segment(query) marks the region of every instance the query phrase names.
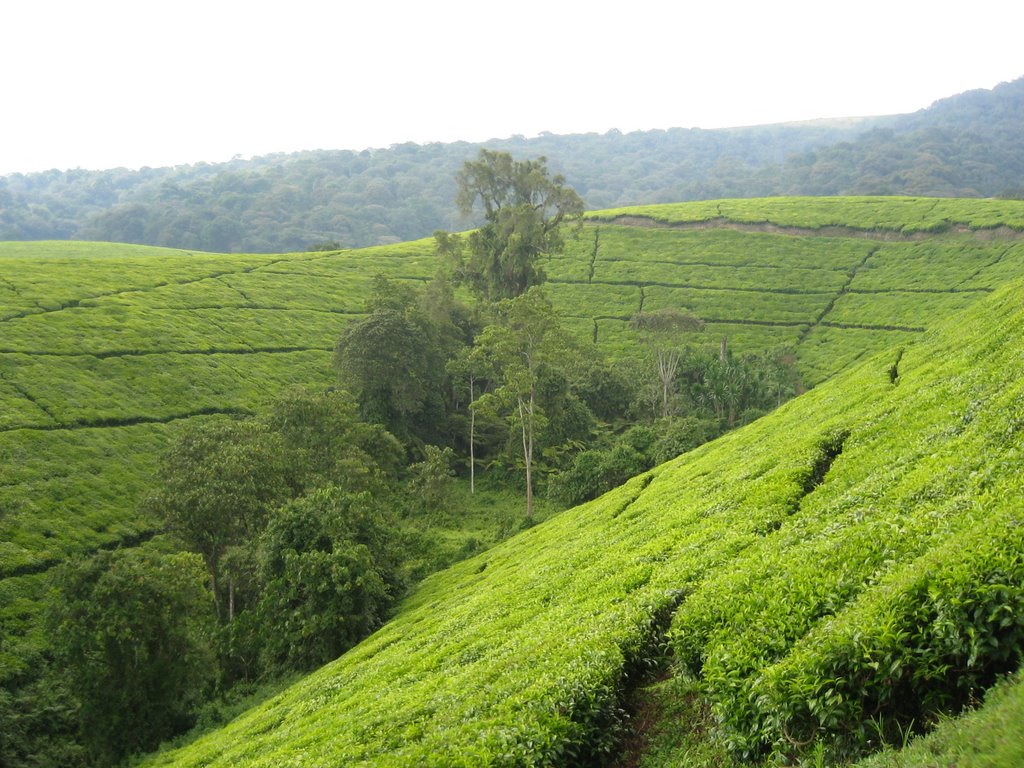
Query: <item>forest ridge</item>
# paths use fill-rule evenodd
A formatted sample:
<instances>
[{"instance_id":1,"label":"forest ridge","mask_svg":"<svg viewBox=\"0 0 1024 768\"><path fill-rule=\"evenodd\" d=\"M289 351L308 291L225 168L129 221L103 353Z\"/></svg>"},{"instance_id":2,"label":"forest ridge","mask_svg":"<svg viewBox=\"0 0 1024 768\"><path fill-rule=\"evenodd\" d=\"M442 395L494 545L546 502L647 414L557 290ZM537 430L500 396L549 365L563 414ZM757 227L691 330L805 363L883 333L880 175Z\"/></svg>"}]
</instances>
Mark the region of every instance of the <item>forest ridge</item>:
<instances>
[{"instance_id":1,"label":"forest ridge","mask_svg":"<svg viewBox=\"0 0 1024 768\"><path fill-rule=\"evenodd\" d=\"M0 177L0 240L80 239L155 245L212 252L276 252L391 244L427 236L437 229L462 230L480 222L460 217L454 203L456 170L483 147L524 156L546 156L553 171L563 174L591 210L629 205L727 198L790 195L905 195L955 197L1019 196L1024 166L1024 78L992 88L963 93L907 115L711 130L674 128L666 130L497 139L481 144L401 144L374 151L319 150L165 168L51 171Z\"/></svg>"}]
</instances>

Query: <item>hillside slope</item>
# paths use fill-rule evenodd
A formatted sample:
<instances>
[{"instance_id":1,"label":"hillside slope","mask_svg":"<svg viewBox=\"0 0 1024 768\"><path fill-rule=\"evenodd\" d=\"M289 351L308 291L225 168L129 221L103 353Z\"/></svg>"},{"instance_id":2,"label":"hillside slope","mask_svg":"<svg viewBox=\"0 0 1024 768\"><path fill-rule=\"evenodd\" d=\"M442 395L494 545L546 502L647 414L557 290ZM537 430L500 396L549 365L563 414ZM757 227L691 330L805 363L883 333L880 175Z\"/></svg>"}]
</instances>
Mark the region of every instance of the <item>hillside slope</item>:
<instances>
[{"instance_id":1,"label":"hillside slope","mask_svg":"<svg viewBox=\"0 0 1024 768\"><path fill-rule=\"evenodd\" d=\"M716 716L718 733L736 757L797 757L817 739L840 756L866 749L873 726L888 734L937 709L956 708L1019 663L1024 631L1024 519L1018 502L1024 486L1020 469L1024 412L1022 285L1008 285L903 349L877 355L748 426L691 452L584 506L567 511L489 551L430 578L408 599L395 619L356 648L271 701L185 749L151 758L150 766L507 765L585 764L612 749L624 681L655 659L666 635L680 667L699 677Z\"/></svg>"},{"instance_id":2,"label":"hillside slope","mask_svg":"<svg viewBox=\"0 0 1024 768\"><path fill-rule=\"evenodd\" d=\"M180 425L216 413L251 413L290 383L331 384L331 348L349 319L359 316L374 274L419 284L438 269L431 240L386 247L326 253L230 256L107 244L46 242L0 244L0 628L0 684L32 667L35 652L46 644L36 619L47 570L72 555L139 541L155 532L155 525L138 512L159 453ZM872 352L909 343L943 318L983 298L1010 277L1024 273L1024 201L943 201L913 198L779 198L636 208L596 213L565 254L546 263L548 294L585 348L621 360L641 353L629 321L640 309L684 308L705 319L705 331L681 336L679 343L716 348L723 336L737 353L791 352L807 385L817 384Z\"/></svg>"}]
</instances>

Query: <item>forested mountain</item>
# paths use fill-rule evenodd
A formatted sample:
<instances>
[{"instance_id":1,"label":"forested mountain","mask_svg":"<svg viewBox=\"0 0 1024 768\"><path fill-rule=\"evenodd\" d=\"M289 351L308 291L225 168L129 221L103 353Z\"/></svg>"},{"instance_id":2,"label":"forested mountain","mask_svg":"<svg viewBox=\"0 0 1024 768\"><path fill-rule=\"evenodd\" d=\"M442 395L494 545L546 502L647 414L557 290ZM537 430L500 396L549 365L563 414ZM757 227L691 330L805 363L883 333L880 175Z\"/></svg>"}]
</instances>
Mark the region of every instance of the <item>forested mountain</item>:
<instances>
[{"instance_id":1,"label":"forested mountain","mask_svg":"<svg viewBox=\"0 0 1024 768\"><path fill-rule=\"evenodd\" d=\"M406 144L366 151L320 150L166 168L51 171L0 177L0 240L85 239L139 243L222 252L273 252L303 250L322 244L360 246L391 243L426 236L438 228L459 229L476 223L460 219L454 206L455 172L483 146L523 156L546 155L553 170L562 173L592 209L635 204L774 195L908 194L928 196L981 196L1018 195L1024 182L1024 78L994 88L961 94L909 115L712 130L678 128L638 132L507 138L486 143Z\"/></svg>"}]
</instances>

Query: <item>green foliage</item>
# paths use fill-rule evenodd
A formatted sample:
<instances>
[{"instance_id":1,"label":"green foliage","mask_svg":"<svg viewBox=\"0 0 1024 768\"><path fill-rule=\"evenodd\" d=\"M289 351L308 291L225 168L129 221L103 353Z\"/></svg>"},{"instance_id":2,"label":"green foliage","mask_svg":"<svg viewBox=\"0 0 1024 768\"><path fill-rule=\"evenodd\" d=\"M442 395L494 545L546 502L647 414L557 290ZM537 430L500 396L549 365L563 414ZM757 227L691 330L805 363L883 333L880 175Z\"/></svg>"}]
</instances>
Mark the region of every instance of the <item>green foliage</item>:
<instances>
[{"instance_id":1,"label":"green foliage","mask_svg":"<svg viewBox=\"0 0 1024 768\"><path fill-rule=\"evenodd\" d=\"M703 330L705 324L699 318L687 312L672 308L666 308L645 314L642 310L632 318L631 325L639 334L642 341L650 350L661 391L661 405L660 416L664 418L671 415L670 396L674 394L681 353L678 344L679 337L684 333Z\"/></svg>"},{"instance_id":2,"label":"green foliage","mask_svg":"<svg viewBox=\"0 0 1024 768\"><path fill-rule=\"evenodd\" d=\"M372 587L379 579L373 558L351 544L348 529L338 528L349 507L338 501L346 494L388 494L404 461L404 447L379 425L360 422L355 401L345 392L292 389L277 399L266 417L185 427L163 457L159 486L148 504L188 549L201 554L208 567L211 591L225 621L217 638L223 684L254 678L264 669L279 670L327 661L371 629L384 608L377 604L391 598L390 583L364 598L351 583L366 580ZM324 504L315 505L323 488L333 489L334 526L326 530ZM265 550L290 546L295 550L285 569L278 558L268 570ZM308 538L291 541L281 525L314 527ZM321 611L329 612L335 624L313 624ZM281 505L297 497L307 499L280 510ZM321 631L320 642L309 636ZM308 579L323 581L318 588Z\"/></svg>"},{"instance_id":3,"label":"green foliage","mask_svg":"<svg viewBox=\"0 0 1024 768\"><path fill-rule=\"evenodd\" d=\"M23 766L34 768L55 765L76 768L87 764L87 751L79 736L79 708L76 697L68 687L66 672L54 668L52 658L34 658L34 675L18 687L8 686L0 690L0 756L4 765Z\"/></svg>"},{"instance_id":4,"label":"green foliage","mask_svg":"<svg viewBox=\"0 0 1024 768\"><path fill-rule=\"evenodd\" d=\"M552 476L549 482L549 494L571 506L596 498L641 473L695 448L716 436L721 428L716 421L700 419L694 415L683 418L663 418L649 425L643 424L634 425L605 447L590 448L577 453L568 467Z\"/></svg>"},{"instance_id":5,"label":"green foliage","mask_svg":"<svg viewBox=\"0 0 1024 768\"><path fill-rule=\"evenodd\" d=\"M264 653L271 668L313 669L333 659L381 625L399 589L397 566L399 559L393 540L395 523L380 501L366 492L355 494L328 485L283 507L275 514L260 539L260 579L263 586L259 607Z\"/></svg>"},{"instance_id":6,"label":"green foliage","mask_svg":"<svg viewBox=\"0 0 1024 768\"><path fill-rule=\"evenodd\" d=\"M622 683L629 670L652 663L661 637L661 617L673 615L670 638L679 662L690 669L711 706L716 736L734 756L776 757L791 762L809 756L814 728L836 754L848 753L868 733L890 738L934 707L958 703L1020 661L1020 587L1019 437L1024 426L1024 390L1016 373L1023 322L1018 285L1011 285L903 351L896 387L889 376L892 355L880 355L752 423L425 581L377 633L275 700L180 752L162 755L149 765L271 765L315 755L320 763L449 765L460 763L534 765L595 758L615 731ZM863 681L867 698L850 695Z\"/></svg>"},{"instance_id":7,"label":"green foliage","mask_svg":"<svg viewBox=\"0 0 1024 768\"><path fill-rule=\"evenodd\" d=\"M422 328L402 312L391 309L382 309L349 326L339 341L335 351L335 362L344 382L359 392L364 416L380 423L402 436L408 436L412 430L410 421L424 409L433 389L432 384L439 386L440 382L430 382L430 359L422 339Z\"/></svg>"},{"instance_id":8,"label":"green foliage","mask_svg":"<svg viewBox=\"0 0 1024 768\"><path fill-rule=\"evenodd\" d=\"M1018 514L994 513L980 525L936 547L901 572L881 581L879 586L800 642L786 659L767 673L758 693L764 697L762 735L778 738L782 733L801 740L805 734L814 733L840 754L857 754L879 743L900 744L903 732L941 712L958 711L992 683L997 675L1017 668L1022 660L1020 649L1024 633L1024 539Z\"/></svg>"},{"instance_id":9,"label":"green foliage","mask_svg":"<svg viewBox=\"0 0 1024 768\"><path fill-rule=\"evenodd\" d=\"M450 499L454 474L452 467L455 458L453 449L447 447L443 448L428 445L423 448L423 460L410 465L409 491L423 512L435 512L441 510Z\"/></svg>"},{"instance_id":10,"label":"green foliage","mask_svg":"<svg viewBox=\"0 0 1024 768\"><path fill-rule=\"evenodd\" d=\"M78 704L79 735L95 765L111 765L132 752L152 749L162 740L186 728L212 682L215 668L207 648L213 620L213 604L204 585L204 569L198 557L191 555L160 556L133 550L99 553L90 560L71 562L56 571L53 581L57 595L52 604L50 620L55 655L64 672L67 687Z\"/></svg>"},{"instance_id":11,"label":"green foliage","mask_svg":"<svg viewBox=\"0 0 1024 768\"><path fill-rule=\"evenodd\" d=\"M651 467L649 460L627 442L620 442L607 449L595 449L583 451L576 455L568 469L552 478L549 492L571 507L594 498L624 483L631 478Z\"/></svg>"},{"instance_id":12,"label":"green foliage","mask_svg":"<svg viewBox=\"0 0 1024 768\"><path fill-rule=\"evenodd\" d=\"M304 388L293 388L284 392L274 400L265 422L270 431L280 436L287 459L289 484L298 493L325 485L343 486L352 491L375 489L395 478L404 461L404 446L380 425L363 422L358 417L358 404L346 391L334 389L320 391Z\"/></svg>"},{"instance_id":13,"label":"green foliage","mask_svg":"<svg viewBox=\"0 0 1024 768\"><path fill-rule=\"evenodd\" d=\"M570 363L572 352L568 338L561 329L557 316L540 287L536 286L516 298L503 300L496 308L499 321L484 328L476 342L484 356L491 361L499 382L494 392L482 396L479 408L506 414L521 439L521 454L525 472L527 520L533 516L533 480L534 452L545 430L552 426L551 408L545 409L545 404L554 398L544 398L541 389L546 380L551 381L548 373Z\"/></svg>"},{"instance_id":14,"label":"green foliage","mask_svg":"<svg viewBox=\"0 0 1024 768\"><path fill-rule=\"evenodd\" d=\"M262 411L279 393L301 382L319 393L333 382L331 348L346 325L362 316L378 272L398 287L426 285L438 268L433 241L354 252L257 256L226 256L82 243L2 244L0 250L0 452L5 464L0 486L0 683L15 701L19 733L32 724L37 744L44 742L45 697L28 695L50 642L41 624L47 570L76 553L144 541L158 531L160 522L139 509L157 469L156 458L185 426ZM876 352L885 352L883 384L902 392L913 355L900 363L892 385L893 346L911 347L949 311L974 303L1020 272L1024 250L1012 230L1019 227L1019 206L1012 201L867 200L723 201L747 229L696 229L600 224L545 262L547 294L566 329L590 357L605 355L607 372L588 385L585 368L546 378L543 391L558 399L567 392L613 420L637 382L638 340L628 321L637 311L676 306L705 318L705 331L684 334L681 342L714 354L723 335L736 357L791 348L804 382L816 385ZM377 469L351 473L366 454L392 474L394 440L345 426L345 403L307 404L304 395L293 406L348 436L320 442L318 429L267 427L285 441L287 455L306 457L285 467L289 494L329 477L369 483ZM419 533L418 562L407 566L415 578L518 529L522 513L512 514L503 496L499 523L463 518L469 496L459 485L454 506ZM578 435L590 427L576 400L544 404L553 436ZM437 339L472 338L468 314L435 312L447 302L441 289L430 302L419 297L414 312L453 319ZM477 425L481 456L492 460L507 448L508 424L481 418ZM563 466L580 447L561 444L539 454L541 473ZM253 555L229 546L231 573L239 592ZM714 205L694 204L679 220L715 217ZM770 534L783 517L756 518L761 532ZM468 420L465 394L445 402ZM252 606L254 592L239 593L240 607ZM19 710L24 701L40 701L40 712ZM762 406L739 408L737 424ZM943 232L939 218L956 222ZM429 443L450 444L446 434Z\"/></svg>"},{"instance_id":15,"label":"green foliage","mask_svg":"<svg viewBox=\"0 0 1024 768\"><path fill-rule=\"evenodd\" d=\"M209 422L186 427L162 459L159 475L159 487L147 503L150 508L190 550L201 555L206 565L215 599L221 600L220 563L230 547L240 545L252 539L265 525L271 510L289 496L288 475L280 436L254 420Z\"/></svg>"},{"instance_id":16,"label":"green foliage","mask_svg":"<svg viewBox=\"0 0 1024 768\"><path fill-rule=\"evenodd\" d=\"M584 362L584 369L578 374L574 384L575 392L595 418L608 423L620 421L627 417L637 396L634 370L626 362L612 363L588 355Z\"/></svg>"},{"instance_id":17,"label":"green foliage","mask_svg":"<svg viewBox=\"0 0 1024 768\"><path fill-rule=\"evenodd\" d=\"M936 765L954 765L960 768L1012 768L1024 761L1024 744L1019 737L1019 724L1024 721L1024 686L1020 673L1000 682L986 694L983 706L968 712L959 718L942 718L934 732L923 738L915 738L908 748L900 750L889 748L877 755L857 763L858 768L925 768Z\"/></svg>"},{"instance_id":18,"label":"green foliage","mask_svg":"<svg viewBox=\"0 0 1024 768\"><path fill-rule=\"evenodd\" d=\"M42 591L35 575L69 555L150 535L157 523L137 511L155 469L155 458L183 425L218 413L245 414L260 410L280 392L299 383L321 389L336 381L331 369L331 350L345 324L362 315L377 272L399 285L424 285L438 268L433 241L355 251L281 256L225 256L89 243L5 243L0 248L4 279L0 284L0 449L10 458L0 494L0 572L14 581L0 585L9 614L8 649L46 645L33 620ZM720 229L641 228L604 224L567 243L564 255L547 261L547 292L565 328L582 346L606 357L613 377L636 383L637 336L627 324L640 307L679 306L706 318L704 332L686 334L680 342L696 348L725 336L736 356L792 348L804 385L817 384L873 352L912 342L922 334L874 324L870 303L849 304L869 298L914 327L931 327L939 314L983 297L994 287L1020 273L1024 247L993 232L935 234L908 241ZM930 207L958 222L988 209L989 223L1014 227L1020 219L1014 201L800 200L743 201L762 219L808 225L816 217L838 222L879 220L914 225ZM506 424L477 423L481 456L492 460L505 444ZM834 305L863 328L829 323L828 305L849 281L851 291ZM600 400L575 373L570 384L599 418ZM27 663L22 651L8 650L5 675ZM686 220L714 214L714 205L693 203ZM620 409L626 391L619 382L608 414ZM935 291L947 292L954 286L949 302L936 300ZM450 438L434 435L428 442L444 445Z\"/></svg>"},{"instance_id":19,"label":"green foliage","mask_svg":"<svg viewBox=\"0 0 1024 768\"><path fill-rule=\"evenodd\" d=\"M471 214L478 200L483 208L484 225L468 235L468 264L456 266L477 293L493 301L515 297L544 281L545 275L538 262L541 257L559 253L564 247L563 222L579 221L585 204L560 174L549 176L545 158L516 162L510 154L482 149L476 161L467 161L457 176L458 194L455 201L462 215ZM437 238L440 252L458 259L463 253L457 242L441 233Z\"/></svg>"},{"instance_id":20,"label":"green foliage","mask_svg":"<svg viewBox=\"0 0 1024 768\"><path fill-rule=\"evenodd\" d=\"M347 326L335 345L334 364L345 386L358 393L362 418L381 424L401 439L427 441L438 438L442 428L444 409L443 394L446 382L445 364L449 350L458 343L452 315L456 310L450 294L425 294L419 304L417 294L409 288L396 285L384 278L378 278L367 306L369 315Z\"/></svg>"},{"instance_id":21,"label":"green foliage","mask_svg":"<svg viewBox=\"0 0 1024 768\"><path fill-rule=\"evenodd\" d=\"M960 227L968 230L987 229L1003 226L1016 230L1021 229L1020 217L1024 209L1017 201L978 200L965 198L936 200L925 197L865 196L852 194L842 198L844 202L839 206L835 197L782 197L721 200L673 205L635 206L628 208L607 210L588 215L588 219L603 221L623 216L648 217L657 222L680 224L705 224L714 220L740 225L759 226L767 230L772 226L787 227L833 234L829 229L852 230L909 235L928 233L938 234ZM1009 212L1013 212L1010 221L1003 217Z\"/></svg>"}]
</instances>

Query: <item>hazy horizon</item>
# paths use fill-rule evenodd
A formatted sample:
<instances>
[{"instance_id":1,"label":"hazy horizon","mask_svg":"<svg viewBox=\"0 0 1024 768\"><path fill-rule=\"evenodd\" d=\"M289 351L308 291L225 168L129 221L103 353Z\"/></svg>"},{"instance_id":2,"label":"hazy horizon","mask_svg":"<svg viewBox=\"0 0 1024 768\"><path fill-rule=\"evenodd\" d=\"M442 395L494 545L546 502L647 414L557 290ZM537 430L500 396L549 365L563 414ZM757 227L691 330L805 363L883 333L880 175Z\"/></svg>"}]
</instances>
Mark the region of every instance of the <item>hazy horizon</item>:
<instances>
[{"instance_id":1,"label":"hazy horizon","mask_svg":"<svg viewBox=\"0 0 1024 768\"><path fill-rule=\"evenodd\" d=\"M308 150L385 148L399 143L478 142L519 135L599 133L696 127L710 129L911 113L964 91L992 87L1024 75L1016 40L1024 9L980 0L967 16L942 12L942 3L865 1L853 9L792 0L770 5L742 0L721 11L645 0L630 5L629 13L602 14L578 0L556 4L523 0L511 14L463 0L447 0L428 6L390 0L359 8L326 7L310 0L295 0L286 9L227 0L213 5L183 0L168 14L164 8L120 0L100 0L87 6L65 0L43 0L10 8L0 65L19 74L7 83L10 117L0 125L0 175L50 170L161 167Z\"/></svg>"}]
</instances>

